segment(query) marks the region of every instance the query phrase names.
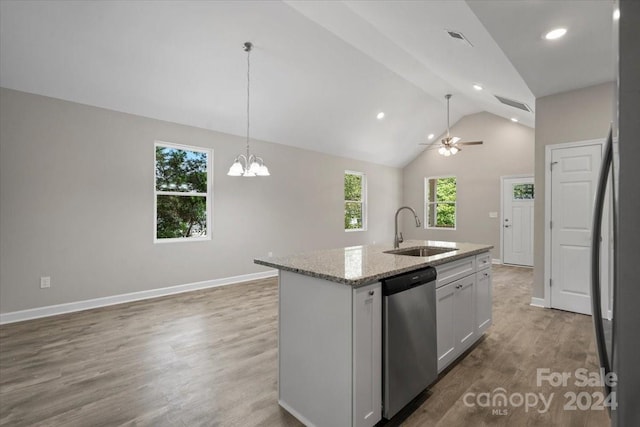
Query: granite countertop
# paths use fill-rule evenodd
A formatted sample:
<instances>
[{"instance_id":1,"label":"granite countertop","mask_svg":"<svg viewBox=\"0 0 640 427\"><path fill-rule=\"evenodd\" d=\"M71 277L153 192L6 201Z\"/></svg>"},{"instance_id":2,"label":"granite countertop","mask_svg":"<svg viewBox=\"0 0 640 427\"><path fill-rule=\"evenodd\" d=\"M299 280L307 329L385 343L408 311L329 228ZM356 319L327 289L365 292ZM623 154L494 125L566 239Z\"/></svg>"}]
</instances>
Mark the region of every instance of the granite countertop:
<instances>
[{"instance_id":1,"label":"granite countertop","mask_svg":"<svg viewBox=\"0 0 640 427\"><path fill-rule=\"evenodd\" d=\"M408 240L400 245L401 250L421 246L431 246L451 248L456 250L428 257L417 257L384 253L393 249L392 245L367 245L316 251L281 257L268 257L255 259L254 263L266 266L345 284L350 286L357 287L373 283L388 277L430 266L434 266L490 250L493 246L489 245L440 241Z\"/></svg>"}]
</instances>

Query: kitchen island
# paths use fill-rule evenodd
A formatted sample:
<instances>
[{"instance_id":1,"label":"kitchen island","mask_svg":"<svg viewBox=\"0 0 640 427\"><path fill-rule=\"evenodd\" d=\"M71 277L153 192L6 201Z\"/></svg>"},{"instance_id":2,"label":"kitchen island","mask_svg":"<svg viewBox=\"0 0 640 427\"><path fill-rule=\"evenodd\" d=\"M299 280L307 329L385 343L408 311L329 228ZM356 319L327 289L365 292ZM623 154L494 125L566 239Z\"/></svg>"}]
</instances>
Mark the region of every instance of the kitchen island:
<instances>
[{"instance_id":1,"label":"kitchen island","mask_svg":"<svg viewBox=\"0 0 640 427\"><path fill-rule=\"evenodd\" d=\"M279 404L308 426L374 426L382 417L382 303L381 280L428 267L435 267L437 271L436 287L438 371L442 371L476 341L491 323L491 275L490 245L436 241L410 240L401 245L402 249L427 246L451 249L445 253L422 257L386 253L394 249L389 245L370 245L318 251L283 257L258 258L255 263L279 269L279 325L278 390Z\"/></svg>"}]
</instances>

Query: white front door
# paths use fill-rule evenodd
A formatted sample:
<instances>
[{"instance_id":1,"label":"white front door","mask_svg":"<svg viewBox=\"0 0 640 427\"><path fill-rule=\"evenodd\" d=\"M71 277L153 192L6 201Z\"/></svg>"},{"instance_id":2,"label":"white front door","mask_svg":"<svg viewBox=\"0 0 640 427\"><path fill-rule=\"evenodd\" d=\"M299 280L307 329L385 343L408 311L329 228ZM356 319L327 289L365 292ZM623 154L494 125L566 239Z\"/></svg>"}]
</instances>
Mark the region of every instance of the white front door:
<instances>
[{"instance_id":1,"label":"white front door","mask_svg":"<svg viewBox=\"0 0 640 427\"><path fill-rule=\"evenodd\" d=\"M590 288L590 257L593 205L601 161L601 144L551 149L551 274L551 307L591 315Z\"/></svg>"},{"instance_id":2,"label":"white front door","mask_svg":"<svg viewBox=\"0 0 640 427\"><path fill-rule=\"evenodd\" d=\"M503 235L503 263L527 266L533 266L533 225L534 193L534 180L532 176L522 178L503 178L503 205L502 219Z\"/></svg>"}]
</instances>

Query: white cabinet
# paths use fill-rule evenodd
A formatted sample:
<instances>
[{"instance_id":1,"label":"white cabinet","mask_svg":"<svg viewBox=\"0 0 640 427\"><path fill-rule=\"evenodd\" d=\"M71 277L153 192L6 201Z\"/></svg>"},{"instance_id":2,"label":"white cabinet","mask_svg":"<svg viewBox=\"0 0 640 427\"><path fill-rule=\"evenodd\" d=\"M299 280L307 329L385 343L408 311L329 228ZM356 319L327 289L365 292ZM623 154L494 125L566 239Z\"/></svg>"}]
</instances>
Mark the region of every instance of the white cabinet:
<instances>
[{"instance_id":1,"label":"white cabinet","mask_svg":"<svg viewBox=\"0 0 640 427\"><path fill-rule=\"evenodd\" d=\"M456 345L461 352L465 350L473 343L476 336L476 298L475 275L470 275L453 283L456 287L456 294L454 300L454 312L455 316L454 323L454 328L456 340Z\"/></svg>"},{"instance_id":2,"label":"white cabinet","mask_svg":"<svg viewBox=\"0 0 640 427\"><path fill-rule=\"evenodd\" d=\"M439 372L453 361L475 341L476 335L475 296L475 275L472 274L436 289L437 327L438 369Z\"/></svg>"},{"instance_id":3,"label":"white cabinet","mask_svg":"<svg viewBox=\"0 0 640 427\"><path fill-rule=\"evenodd\" d=\"M377 283L356 289L346 285L317 278L281 270L279 284L279 335L278 398L279 404L306 425L325 426L347 426L372 427L382 418L381 402L382 394L382 354L382 301L381 284Z\"/></svg>"},{"instance_id":4,"label":"white cabinet","mask_svg":"<svg viewBox=\"0 0 640 427\"><path fill-rule=\"evenodd\" d=\"M382 363L381 357L382 341L382 317L381 312L382 296L380 282L376 284L354 290L353 306L353 343L354 347L353 356L353 406L353 412L354 416L353 425L359 427L372 427L381 419L382 377L381 367Z\"/></svg>"},{"instance_id":5,"label":"white cabinet","mask_svg":"<svg viewBox=\"0 0 640 427\"><path fill-rule=\"evenodd\" d=\"M445 367L449 365L456 357L456 343L454 327L455 321L454 300L456 292L455 284L453 283L436 289L437 336L437 348L438 362L437 364L439 373Z\"/></svg>"},{"instance_id":6,"label":"white cabinet","mask_svg":"<svg viewBox=\"0 0 640 427\"><path fill-rule=\"evenodd\" d=\"M492 299L490 254L486 252L475 256L471 256L435 267L438 273L436 295L438 372L440 372L455 360L475 342L476 342L491 324L492 320Z\"/></svg>"},{"instance_id":7,"label":"white cabinet","mask_svg":"<svg viewBox=\"0 0 640 427\"><path fill-rule=\"evenodd\" d=\"M479 335L485 332L492 323L492 273L490 267L476 272L476 319L477 331Z\"/></svg>"},{"instance_id":8,"label":"white cabinet","mask_svg":"<svg viewBox=\"0 0 640 427\"><path fill-rule=\"evenodd\" d=\"M436 284L436 289L446 284L475 273L476 271L476 256L471 256L436 266L437 273Z\"/></svg>"}]
</instances>

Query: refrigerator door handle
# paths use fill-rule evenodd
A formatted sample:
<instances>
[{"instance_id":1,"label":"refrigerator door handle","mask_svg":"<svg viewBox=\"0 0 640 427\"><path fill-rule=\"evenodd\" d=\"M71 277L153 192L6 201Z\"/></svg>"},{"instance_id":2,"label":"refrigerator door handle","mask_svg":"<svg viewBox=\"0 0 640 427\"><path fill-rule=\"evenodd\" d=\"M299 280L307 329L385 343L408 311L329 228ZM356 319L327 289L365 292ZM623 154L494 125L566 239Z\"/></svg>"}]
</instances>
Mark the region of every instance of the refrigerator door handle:
<instances>
[{"instance_id":1,"label":"refrigerator door handle","mask_svg":"<svg viewBox=\"0 0 640 427\"><path fill-rule=\"evenodd\" d=\"M595 330L596 342L601 368L605 370L605 375L611 372L605 339L601 308L600 254L600 249L602 221L603 212L605 201L606 187L613 159L612 144L612 129L610 129L606 143L604 155L597 188L594 207L591 246L591 292L592 314ZM604 386L607 396L611 393L611 387L605 382Z\"/></svg>"}]
</instances>

